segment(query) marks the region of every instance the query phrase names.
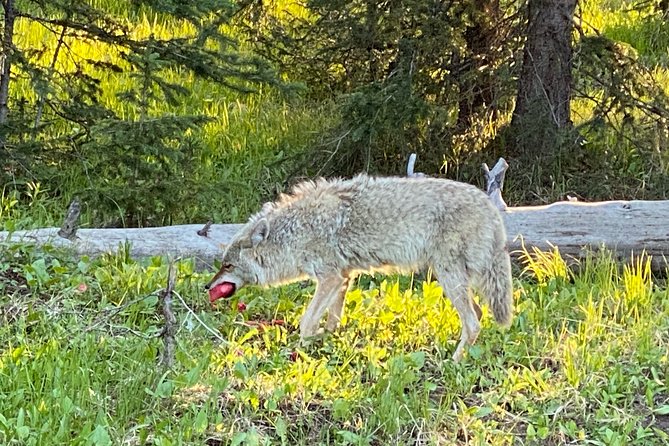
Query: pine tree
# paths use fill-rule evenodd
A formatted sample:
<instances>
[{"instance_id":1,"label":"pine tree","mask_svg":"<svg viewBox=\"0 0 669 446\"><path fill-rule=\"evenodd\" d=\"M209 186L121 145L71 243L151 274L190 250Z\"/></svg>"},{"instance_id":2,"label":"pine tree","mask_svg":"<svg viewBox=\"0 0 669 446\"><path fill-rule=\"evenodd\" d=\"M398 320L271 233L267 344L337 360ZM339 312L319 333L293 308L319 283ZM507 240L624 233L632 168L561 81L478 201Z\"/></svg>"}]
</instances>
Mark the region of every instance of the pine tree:
<instances>
[{"instance_id":1,"label":"pine tree","mask_svg":"<svg viewBox=\"0 0 669 446\"><path fill-rule=\"evenodd\" d=\"M303 14L277 16L268 4L255 2L244 11L249 37L261 54L274 61L289 75L306 82L312 96L318 99L334 97L339 105L341 120L331 129L322 147L309 157L308 164L318 166L320 173L348 174L369 169L386 173L399 173L404 170L408 153L418 152L424 170L435 172L440 168L448 154L460 155L462 150L474 151L483 145L477 128L485 126L513 99L514 82L508 71L509 61L518 47L516 5L495 0L470 0L459 2L426 1L422 0L352 1L309 0L302 3L307 11Z\"/></svg>"},{"instance_id":2,"label":"pine tree","mask_svg":"<svg viewBox=\"0 0 669 446\"><path fill-rule=\"evenodd\" d=\"M29 178L45 181L62 171L67 163L82 163L91 183L82 193L100 207L105 204L121 209L122 223L136 225L160 223L177 208L188 188L188 181L179 165L188 161L199 142L189 134L208 120L205 116L162 115L156 104L167 103L175 106L189 91L180 84L169 80L170 72L206 80L243 92L250 92L260 83L278 84L275 74L263 59L240 52L236 41L222 31L236 11L235 3L218 1L142 0L118 4L101 2L90 3L77 0L3 0L2 65L0 72L0 175L9 178ZM185 34L168 38L155 36L136 37L125 16L132 12L184 23ZM103 100L102 83L111 73L129 73L130 85L118 94L124 106L122 115ZM14 34L17 22L39 24L46 32L47 45ZM72 43L87 41L109 51L94 56L77 52ZM132 10L120 14L113 12L123 6Z\"/></svg>"}]
</instances>

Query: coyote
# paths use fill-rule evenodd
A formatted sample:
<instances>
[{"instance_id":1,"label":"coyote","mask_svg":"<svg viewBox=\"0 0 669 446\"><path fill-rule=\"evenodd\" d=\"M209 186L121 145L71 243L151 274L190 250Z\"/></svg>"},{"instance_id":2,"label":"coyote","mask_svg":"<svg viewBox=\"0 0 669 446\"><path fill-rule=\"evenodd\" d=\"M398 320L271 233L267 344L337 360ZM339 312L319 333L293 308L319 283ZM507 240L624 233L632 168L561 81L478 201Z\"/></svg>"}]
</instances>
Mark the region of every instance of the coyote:
<instances>
[{"instance_id":1,"label":"coyote","mask_svg":"<svg viewBox=\"0 0 669 446\"><path fill-rule=\"evenodd\" d=\"M275 202L265 204L232 239L223 256L221 269L206 286L212 302L232 295L244 285L275 285L312 278L317 282L315 293L300 322L301 340L317 334L320 318L328 310L326 329L334 332L341 320L345 295L351 278L362 272L406 272L431 267L445 293L457 311L461 321L461 339L453 355L456 362L461 359L467 346L474 343L480 331L481 310L472 297L472 289L480 291L489 304L496 322L508 326L512 317L512 289L510 260L506 247L506 233L501 215L485 194L474 186L454 181L431 178L375 177L362 174L348 180L341 179L309 181L296 185L290 194L284 194Z\"/></svg>"}]
</instances>

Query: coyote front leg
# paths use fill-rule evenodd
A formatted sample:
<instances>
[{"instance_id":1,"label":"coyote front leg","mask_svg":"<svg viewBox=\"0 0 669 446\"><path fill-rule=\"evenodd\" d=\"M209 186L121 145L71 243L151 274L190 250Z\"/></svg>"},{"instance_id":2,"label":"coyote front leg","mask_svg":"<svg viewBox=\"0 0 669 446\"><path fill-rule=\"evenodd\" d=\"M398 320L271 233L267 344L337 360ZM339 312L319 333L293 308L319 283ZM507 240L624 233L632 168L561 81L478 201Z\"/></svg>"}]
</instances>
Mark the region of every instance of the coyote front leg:
<instances>
[{"instance_id":1,"label":"coyote front leg","mask_svg":"<svg viewBox=\"0 0 669 446\"><path fill-rule=\"evenodd\" d=\"M317 334L320 319L327 308L334 303L340 291L346 282L346 278L342 278L340 274L328 275L318 278L315 293L304 314L300 322L300 336L302 340Z\"/></svg>"},{"instance_id":2,"label":"coyote front leg","mask_svg":"<svg viewBox=\"0 0 669 446\"><path fill-rule=\"evenodd\" d=\"M329 307L328 314L328 318L326 324L326 330L332 332L336 330L340 323L343 312L345 297L349 286L350 278L346 278L343 284L335 297Z\"/></svg>"}]
</instances>

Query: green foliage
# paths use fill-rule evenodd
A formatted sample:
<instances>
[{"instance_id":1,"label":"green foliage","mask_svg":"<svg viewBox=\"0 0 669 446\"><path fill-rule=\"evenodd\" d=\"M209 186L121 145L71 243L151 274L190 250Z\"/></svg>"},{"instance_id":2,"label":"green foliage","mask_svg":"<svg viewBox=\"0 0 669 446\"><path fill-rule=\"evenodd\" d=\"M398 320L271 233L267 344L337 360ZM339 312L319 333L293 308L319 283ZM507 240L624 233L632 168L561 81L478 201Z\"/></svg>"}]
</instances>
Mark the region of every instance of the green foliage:
<instances>
[{"instance_id":1,"label":"green foliage","mask_svg":"<svg viewBox=\"0 0 669 446\"><path fill-rule=\"evenodd\" d=\"M408 154L417 151L429 172L439 171L444 158L455 159L462 152L476 152L495 134L489 129L481 136L481 123L495 119L509 107L515 83L510 74L512 57L519 47L517 5L512 2L427 2L421 1L353 2L309 1L302 13L283 15L272 7L251 6L246 11L247 34L255 49L271 60L276 61L285 73L306 83L312 96L318 98L335 96L341 105L338 122L324 136L306 166L307 173L344 174L367 170L389 174L401 173Z\"/></svg>"},{"instance_id":2,"label":"green foliage","mask_svg":"<svg viewBox=\"0 0 669 446\"><path fill-rule=\"evenodd\" d=\"M278 63L289 76L305 81L314 97L338 96L338 120L323 137L304 163L306 173L345 174L363 170L394 174L402 173L408 153L418 152L423 172L441 172L450 177L470 182L480 181L479 164L504 155L511 163L507 192L511 203L550 202L570 194L594 199L666 196L666 94L663 90L667 73L663 70L666 47L664 18L648 3L594 1L581 3L578 15L583 18L575 36L574 86L571 117L577 127L551 136L556 145L548 157L515 157L514 144L503 129L509 121L521 56L523 17L517 3L494 6L493 2L456 2L445 5L428 2L312 2L297 12L270 6L263 9L256 5L246 9L247 34L257 50ZM526 126L522 138L529 140L552 130L544 126ZM643 57L639 57L611 39L626 39ZM614 174L623 181L606 180Z\"/></svg>"},{"instance_id":3,"label":"green foliage","mask_svg":"<svg viewBox=\"0 0 669 446\"><path fill-rule=\"evenodd\" d=\"M574 128L556 132L547 126L528 126L520 136L531 139L535 133L555 132L551 139L557 142L552 154L538 158L532 152L527 156L508 158L510 139L506 132L499 133L495 141L483 153L460 157L451 164L461 165L460 177L470 181L478 181L477 165L504 155L510 164L504 193L508 203L542 204L565 199L568 194L588 201L615 199L665 199L669 194L667 151L669 144L669 93L664 59L658 55L666 46L663 31L656 25L664 19L647 3L639 4L637 9L631 2L588 1L580 4L582 21L574 42L573 77L571 110Z\"/></svg>"},{"instance_id":4,"label":"green foliage","mask_svg":"<svg viewBox=\"0 0 669 446\"><path fill-rule=\"evenodd\" d=\"M142 2L135 7L156 19L152 24L126 20L107 7L66 1L18 3L14 12L23 19L16 26L47 33L34 40L15 31L15 47L11 60L14 74L9 85L10 119L0 125L3 161L0 174L5 181L29 175L56 193L81 194L100 217L93 223L139 225L162 224L180 216L179 211L184 201L192 198L194 191L191 180L203 149L199 129L210 120L199 107L189 114L179 110L191 89L184 85L184 76L206 80L229 91L248 93L256 90L260 84L281 86L268 64L252 54L242 53L224 28L234 11L234 5L220 2L175 2L161 1ZM72 174L86 182L72 188Z\"/></svg>"},{"instance_id":5,"label":"green foliage","mask_svg":"<svg viewBox=\"0 0 669 446\"><path fill-rule=\"evenodd\" d=\"M19 11L27 17L17 20L9 119L0 129L0 153L3 202L17 201L0 215L0 223L14 228L56 224L72 196L84 197L83 225L148 225L194 221L239 222L299 176L349 174L364 170L387 174L403 174L408 153L419 153L418 170L474 183L481 182L479 165L505 155L510 163L504 195L510 204L548 202L574 195L590 200L617 198L663 198L669 195L666 120L666 29L664 19L651 2L635 5L628 1L588 1L579 3L582 21L575 34L573 121L580 134L566 133L557 139L565 143L552 159L511 159L502 129L510 120L522 44L522 5L515 2L399 2L252 2L239 5L226 2L120 1L99 0L88 2L18 2ZM284 96L267 60L279 67L283 78L306 85L305 96ZM39 201L31 198L34 185L41 191Z\"/></svg>"},{"instance_id":6,"label":"green foliage","mask_svg":"<svg viewBox=\"0 0 669 446\"><path fill-rule=\"evenodd\" d=\"M461 366L450 361L461 328L456 314L436 282L418 282L412 287L408 278L365 277L348 294L342 330L300 347L296 326L313 288L296 285L264 290L249 288L212 309L201 290L211 273L196 273L189 261L178 262L173 308L179 322L175 368L165 371L155 364L162 347L158 292L167 284L167 263L158 257L141 263L130 260L125 251L95 259L74 260L60 252L19 246L0 246L0 441L4 444L202 444L209 441L230 444L512 444L519 439L529 444L593 443L598 444L661 445L668 441L669 366L667 337L669 310L666 287L653 281L646 256L620 270L610 255L593 256L568 275L558 251L526 253L527 269L515 283L516 314L511 329L498 329L484 306L483 332ZM242 312L236 304L246 302Z\"/></svg>"},{"instance_id":7,"label":"green foliage","mask_svg":"<svg viewBox=\"0 0 669 446\"><path fill-rule=\"evenodd\" d=\"M81 153L88 161L85 173L91 181L88 189L84 191L83 198L89 203L97 204L96 211L103 215L113 215L118 208L124 210L120 217L122 226L134 226L169 224L169 217L180 217L180 211L183 201L191 198L197 191L196 176L194 171L199 140L188 136L190 130L206 121L206 117L167 116L160 118L134 121L116 120L103 121L92 128L94 138L82 146Z\"/></svg>"},{"instance_id":8,"label":"green foliage","mask_svg":"<svg viewBox=\"0 0 669 446\"><path fill-rule=\"evenodd\" d=\"M313 168L307 170L312 175L324 175L343 174L351 176L360 171L389 171L399 173L406 167L406 153L422 150L422 122L428 111L428 106L422 99L413 93L411 74L407 71L395 73L393 78L387 81L369 84L347 95L337 114L343 118L335 129L331 129L328 135L331 139L309 153L309 160L303 163Z\"/></svg>"},{"instance_id":9,"label":"green foliage","mask_svg":"<svg viewBox=\"0 0 669 446\"><path fill-rule=\"evenodd\" d=\"M524 185L530 194L558 199L569 193L592 200L613 198L622 199L665 198L668 192L666 148L669 141L669 91L665 89L663 79L666 74L645 68L633 47L615 42L605 36L582 36L575 49L574 115L578 116L576 129L580 135L566 133L563 137L569 138L555 160L531 167L530 171L541 169L548 174L552 184L540 185L533 176L515 187ZM618 181L609 181L614 175ZM527 194L521 200L526 201Z\"/></svg>"}]
</instances>

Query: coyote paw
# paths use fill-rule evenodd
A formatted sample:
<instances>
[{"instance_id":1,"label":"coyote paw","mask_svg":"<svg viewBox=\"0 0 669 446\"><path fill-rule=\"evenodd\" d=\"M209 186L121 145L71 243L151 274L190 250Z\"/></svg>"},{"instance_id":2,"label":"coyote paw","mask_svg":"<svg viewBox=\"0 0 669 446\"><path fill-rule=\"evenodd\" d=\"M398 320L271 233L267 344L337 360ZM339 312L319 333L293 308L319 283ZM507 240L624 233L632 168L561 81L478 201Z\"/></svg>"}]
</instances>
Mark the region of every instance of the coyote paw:
<instances>
[{"instance_id":1,"label":"coyote paw","mask_svg":"<svg viewBox=\"0 0 669 446\"><path fill-rule=\"evenodd\" d=\"M340 326L340 322L339 319L333 320L328 319L325 326L325 330L331 333L335 332L338 328Z\"/></svg>"},{"instance_id":2,"label":"coyote paw","mask_svg":"<svg viewBox=\"0 0 669 446\"><path fill-rule=\"evenodd\" d=\"M325 332L321 327L312 334L308 336L302 335L300 337L299 345L304 348L304 347L308 347L319 341L324 337Z\"/></svg>"}]
</instances>

